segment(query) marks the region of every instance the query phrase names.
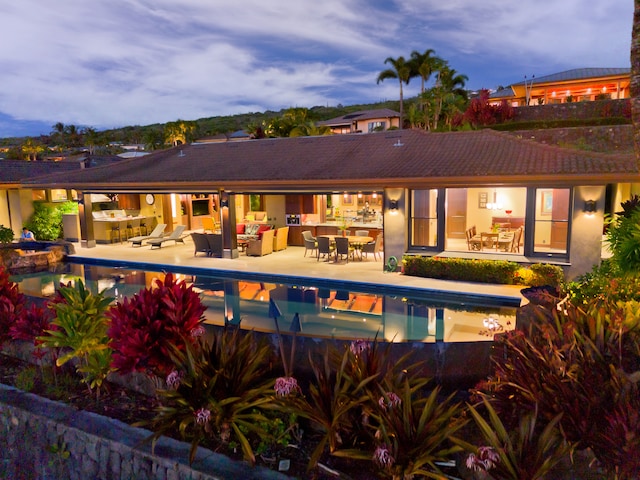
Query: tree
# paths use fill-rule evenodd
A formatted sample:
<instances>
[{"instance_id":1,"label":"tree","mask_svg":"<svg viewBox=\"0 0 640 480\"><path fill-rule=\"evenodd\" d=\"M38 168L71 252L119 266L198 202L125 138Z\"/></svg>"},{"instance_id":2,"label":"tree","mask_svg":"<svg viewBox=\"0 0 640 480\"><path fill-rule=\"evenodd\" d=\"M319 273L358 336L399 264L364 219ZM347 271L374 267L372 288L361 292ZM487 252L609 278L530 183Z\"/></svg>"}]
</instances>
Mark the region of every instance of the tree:
<instances>
[{"instance_id":1,"label":"tree","mask_svg":"<svg viewBox=\"0 0 640 480\"><path fill-rule=\"evenodd\" d=\"M436 98L436 102L433 120L433 128L437 130L439 118L443 111L445 104L457 104L453 97L458 96L462 97L466 102L467 98L467 93L464 87L468 78L466 75L458 74L458 72L450 67L445 63L441 66L437 76L436 85L433 90Z\"/></svg>"},{"instance_id":2,"label":"tree","mask_svg":"<svg viewBox=\"0 0 640 480\"><path fill-rule=\"evenodd\" d=\"M440 58L433 55L436 52L432 49L428 49L423 53L414 50L411 54L412 77L418 76L421 78L420 103L420 108L425 118L428 117L428 110L429 102L425 101L425 85L434 73L447 63ZM421 123L425 126L422 128L428 128L429 122L424 120ZM412 112L412 116L415 116L415 112Z\"/></svg>"},{"instance_id":3,"label":"tree","mask_svg":"<svg viewBox=\"0 0 640 480\"><path fill-rule=\"evenodd\" d=\"M23 144L21 148L26 160L32 161L36 161L39 154L45 151L45 146L30 137L28 137Z\"/></svg>"},{"instance_id":4,"label":"tree","mask_svg":"<svg viewBox=\"0 0 640 480\"><path fill-rule=\"evenodd\" d=\"M164 132L166 143L176 146L180 144L184 144L193 140L193 135L196 129L196 124L194 121L190 121L176 120L178 121L165 123Z\"/></svg>"},{"instance_id":5,"label":"tree","mask_svg":"<svg viewBox=\"0 0 640 480\"><path fill-rule=\"evenodd\" d=\"M84 143L89 149L89 155L93 155L95 151L95 148L98 144L100 140L100 136L96 130L92 127L88 127L83 131Z\"/></svg>"},{"instance_id":6,"label":"tree","mask_svg":"<svg viewBox=\"0 0 640 480\"><path fill-rule=\"evenodd\" d=\"M636 0L634 3L635 6L632 30L632 36L630 56L631 66L630 92L631 96L632 115L632 119L634 131L634 145L636 158L640 158L640 1Z\"/></svg>"},{"instance_id":7,"label":"tree","mask_svg":"<svg viewBox=\"0 0 640 480\"><path fill-rule=\"evenodd\" d=\"M332 135L331 127L325 125L321 126L316 125L313 121L310 120L302 124L295 126L291 131L289 135L290 137L307 136L315 136Z\"/></svg>"},{"instance_id":8,"label":"tree","mask_svg":"<svg viewBox=\"0 0 640 480\"><path fill-rule=\"evenodd\" d=\"M403 96L403 83L408 85L411 77L412 70L412 66L411 62L407 62L403 56L400 56L396 59L389 57L383 62L386 64L391 64L392 68L386 69L379 73L377 80L377 84L387 79L393 78L398 79L400 91L400 130L403 126L403 105L404 101Z\"/></svg>"}]
</instances>

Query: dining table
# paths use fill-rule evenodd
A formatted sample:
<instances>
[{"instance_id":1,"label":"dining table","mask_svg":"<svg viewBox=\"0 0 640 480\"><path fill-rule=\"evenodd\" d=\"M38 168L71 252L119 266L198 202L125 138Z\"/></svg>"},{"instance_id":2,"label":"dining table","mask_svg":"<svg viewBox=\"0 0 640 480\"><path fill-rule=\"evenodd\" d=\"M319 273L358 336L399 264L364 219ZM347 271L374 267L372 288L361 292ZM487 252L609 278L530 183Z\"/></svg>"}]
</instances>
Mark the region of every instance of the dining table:
<instances>
[{"instance_id":1,"label":"dining table","mask_svg":"<svg viewBox=\"0 0 640 480\"><path fill-rule=\"evenodd\" d=\"M350 235L345 237L349 240L349 244L353 246L356 251L360 252L359 259L362 260L362 255L361 250L363 245L368 243L374 240L374 238L369 236ZM340 237L343 235L318 235L318 237L324 237L329 238L330 242L334 243L336 237Z\"/></svg>"}]
</instances>

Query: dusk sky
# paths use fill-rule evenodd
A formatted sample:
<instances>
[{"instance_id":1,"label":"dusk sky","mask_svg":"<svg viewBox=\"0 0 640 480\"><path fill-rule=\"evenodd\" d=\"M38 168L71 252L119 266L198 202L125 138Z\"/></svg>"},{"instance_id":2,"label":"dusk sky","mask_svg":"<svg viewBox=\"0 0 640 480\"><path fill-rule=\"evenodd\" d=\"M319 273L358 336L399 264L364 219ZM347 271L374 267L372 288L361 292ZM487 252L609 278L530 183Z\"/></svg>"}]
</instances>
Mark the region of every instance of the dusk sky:
<instances>
[{"instance_id":1,"label":"dusk sky","mask_svg":"<svg viewBox=\"0 0 640 480\"><path fill-rule=\"evenodd\" d=\"M458 72L468 76L467 89L494 88L531 78L583 67L629 68L633 0L373 0L327 1L291 0L63 0L0 0L2 27L0 47L0 137L49 134L57 122L98 129L147 124L297 107L349 105L399 99L398 81L391 79L375 84L387 57L410 56L411 52L432 49ZM418 94L420 83L416 78L405 89L405 99Z\"/></svg>"}]
</instances>

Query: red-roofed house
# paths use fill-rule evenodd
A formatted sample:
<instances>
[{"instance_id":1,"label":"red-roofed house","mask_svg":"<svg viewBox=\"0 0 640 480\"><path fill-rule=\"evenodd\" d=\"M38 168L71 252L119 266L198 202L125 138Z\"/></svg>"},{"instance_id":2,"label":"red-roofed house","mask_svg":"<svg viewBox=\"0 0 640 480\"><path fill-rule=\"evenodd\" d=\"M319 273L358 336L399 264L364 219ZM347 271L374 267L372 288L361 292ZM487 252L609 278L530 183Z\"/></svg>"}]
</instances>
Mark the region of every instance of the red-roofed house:
<instances>
[{"instance_id":1,"label":"red-roofed house","mask_svg":"<svg viewBox=\"0 0 640 480\"><path fill-rule=\"evenodd\" d=\"M640 170L633 153L606 154L546 145L490 130L443 133L408 130L396 130L365 135L339 135L183 145L112 165L45 177L23 179L23 188L75 189L81 193L88 221L91 217L91 198L94 193L120 193L120 198L139 205L141 215L151 214L170 226L184 224L189 228L200 228L199 213L219 215L225 237L225 255L237 256L236 226L249 210L266 211L267 221L278 227L289 223L289 244L302 244L301 230L311 230L316 234L336 232L343 221L353 230L364 228L375 234L384 234L384 261L407 254L445 255L478 258L505 258L522 262L553 262L564 266L569 277L585 272L600 261L604 214L618 210L619 202L629 197L640 180ZM82 232L83 244L90 247L96 240L88 230ZM483 236L481 243L466 240L470 231ZM523 234L517 243L512 237Z\"/></svg>"}]
</instances>

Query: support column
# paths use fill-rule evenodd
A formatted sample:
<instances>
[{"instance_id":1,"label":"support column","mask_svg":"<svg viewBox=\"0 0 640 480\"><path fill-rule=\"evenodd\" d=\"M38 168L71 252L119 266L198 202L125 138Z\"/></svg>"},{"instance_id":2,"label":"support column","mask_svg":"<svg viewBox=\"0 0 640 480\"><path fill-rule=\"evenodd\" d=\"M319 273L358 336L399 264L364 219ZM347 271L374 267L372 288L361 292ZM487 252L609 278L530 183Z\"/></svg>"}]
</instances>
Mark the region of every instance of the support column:
<instances>
[{"instance_id":1,"label":"support column","mask_svg":"<svg viewBox=\"0 0 640 480\"><path fill-rule=\"evenodd\" d=\"M92 248L96 247L92 210L92 201L91 194L82 192L78 192L78 203L80 227L80 235L81 247L86 248Z\"/></svg>"},{"instance_id":2,"label":"support column","mask_svg":"<svg viewBox=\"0 0 640 480\"><path fill-rule=\"evenodd\" d=\"M223 244L223 258L238 258L236 223L235 206L235 196L227 193L223 189L219 190L220 208L220 215L221 229Z\"/></svg>"}]
</instances>

